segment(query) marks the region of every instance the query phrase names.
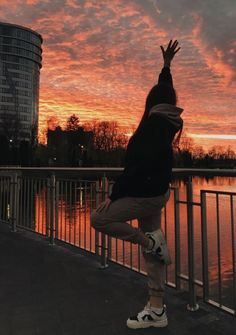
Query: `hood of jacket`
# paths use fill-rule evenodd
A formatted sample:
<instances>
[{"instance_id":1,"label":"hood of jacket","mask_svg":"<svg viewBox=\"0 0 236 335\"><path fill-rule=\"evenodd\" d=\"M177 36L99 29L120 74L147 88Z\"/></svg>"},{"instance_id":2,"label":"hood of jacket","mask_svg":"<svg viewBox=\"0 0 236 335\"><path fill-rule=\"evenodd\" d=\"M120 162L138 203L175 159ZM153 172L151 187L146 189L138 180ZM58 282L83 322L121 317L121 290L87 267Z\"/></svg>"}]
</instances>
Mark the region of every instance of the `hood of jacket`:
<instances>
[{"instance_id":1,"label":"hood of jacket","mask_svg":"<svg viewBox=\"0 0 236 335\"><path fill-rule=\"evenodd\" d=\"M178 130L182 128L183 124L183 120L180 115L182 114L183 110L182 108L174 106L175 105L168 104L162 103L164 104L159 104L152 107L149 113L149 117L154 114L157 115L161 116L161 117L166 119Z\"/></svg>"}]
</instances>

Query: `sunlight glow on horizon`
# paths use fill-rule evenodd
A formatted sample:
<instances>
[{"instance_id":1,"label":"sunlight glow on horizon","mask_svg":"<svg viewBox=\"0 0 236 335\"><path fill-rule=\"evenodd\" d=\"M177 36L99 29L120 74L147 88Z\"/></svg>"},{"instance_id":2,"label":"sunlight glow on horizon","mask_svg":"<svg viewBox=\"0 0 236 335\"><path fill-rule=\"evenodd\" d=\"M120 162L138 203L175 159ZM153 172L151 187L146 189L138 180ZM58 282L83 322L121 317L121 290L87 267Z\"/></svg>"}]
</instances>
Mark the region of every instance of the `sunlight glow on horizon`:
<instances>
[{"instance_id":1,"label":"sunlight glow on horizon","mask_svg":"<svg viewBox=\"0 0 236 335\"><path fill-rule=\"evenodd\" d=\"M215 139L232 140L236 140L236 135L228 134L198 134L188 133L189 136L194 138L211 139Z\"/></svg>"}]
</instances>

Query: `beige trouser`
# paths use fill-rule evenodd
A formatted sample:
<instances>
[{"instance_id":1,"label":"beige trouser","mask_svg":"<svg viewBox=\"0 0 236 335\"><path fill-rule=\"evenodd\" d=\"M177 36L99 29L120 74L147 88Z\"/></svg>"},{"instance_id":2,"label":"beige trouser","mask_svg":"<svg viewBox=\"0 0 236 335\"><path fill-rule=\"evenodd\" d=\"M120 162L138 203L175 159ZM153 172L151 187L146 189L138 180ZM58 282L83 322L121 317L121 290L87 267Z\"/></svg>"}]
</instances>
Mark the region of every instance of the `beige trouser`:
<instances>
[{"instance_id":1,"label":"beige trouser","mask_svg":"<svg viewBox=\"0 0 236 335\"><path fill-rule=\"evenodd\" d=\"M127 197L121 198L111 203L108 210L100 212L93 211L91 215L91 225L97 230L101 232L120 239L140 244L140 240L143 240L141 231L145 233L155 231L161 227L161 213L163 208L168 200L170 195L169 189L166 194L159 196L147 198L131 197ZM165 265L156 259L156 257L150 254L143 252L147 274L148 282L149 295L163 297L164 293L165 273ZM132 220L133 219L137 219L139 224L139 228L132 227L127 221Z\"/></svg>"}]
</instances>

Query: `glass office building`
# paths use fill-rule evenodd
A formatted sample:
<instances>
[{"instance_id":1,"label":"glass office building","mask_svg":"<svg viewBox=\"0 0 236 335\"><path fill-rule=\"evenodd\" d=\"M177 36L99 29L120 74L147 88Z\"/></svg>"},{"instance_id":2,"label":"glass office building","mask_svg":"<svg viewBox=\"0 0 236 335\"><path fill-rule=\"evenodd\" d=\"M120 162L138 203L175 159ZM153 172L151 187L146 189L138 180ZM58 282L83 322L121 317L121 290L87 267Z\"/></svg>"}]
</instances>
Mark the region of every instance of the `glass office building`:
<instances>
[{"instance_id":1,"label":"glass office building","mask_svg":"<svg viewBox=\"0 0 236 335\"><path fill-rule=\"evenodd\" d=\"M42 38L40 34L30 29L17 25L0 22L0 135L7 139L12 145L19 146L22 141L32 142L36 141L36 137L38 125L39 95L39 84L40 70L42 66Z\"/></svg>"}]
</instances>

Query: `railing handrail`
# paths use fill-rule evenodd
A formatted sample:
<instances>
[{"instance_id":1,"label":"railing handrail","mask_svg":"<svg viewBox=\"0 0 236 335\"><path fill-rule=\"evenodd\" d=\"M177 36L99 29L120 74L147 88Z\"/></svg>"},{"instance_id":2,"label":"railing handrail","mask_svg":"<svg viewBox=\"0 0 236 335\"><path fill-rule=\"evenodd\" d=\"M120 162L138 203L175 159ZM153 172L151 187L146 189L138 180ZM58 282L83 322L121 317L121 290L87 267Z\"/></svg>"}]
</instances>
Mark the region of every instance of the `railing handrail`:
<instances>
[{"instance_id":1,"label":"railing handrail","mask_svg":"<svg viewBox=\"0 0 236 335\"><path fill-rule=\"evenodd\" d=\"M111 172L122 172L124 169L124 167L34 167L4 166L0 166L0 171L36 171L59 172L63 171L70 172L98 172L102 173ZM175 168L171 171L173 171L173 175L181 175L185 174L185 176L195 176L193 175L200 176L202 175L207 176L236 176L236 169L218 169L220 168L212 169L208 169L202 168L204 169L194 168Z\"/></svg>"}]
</instances>

